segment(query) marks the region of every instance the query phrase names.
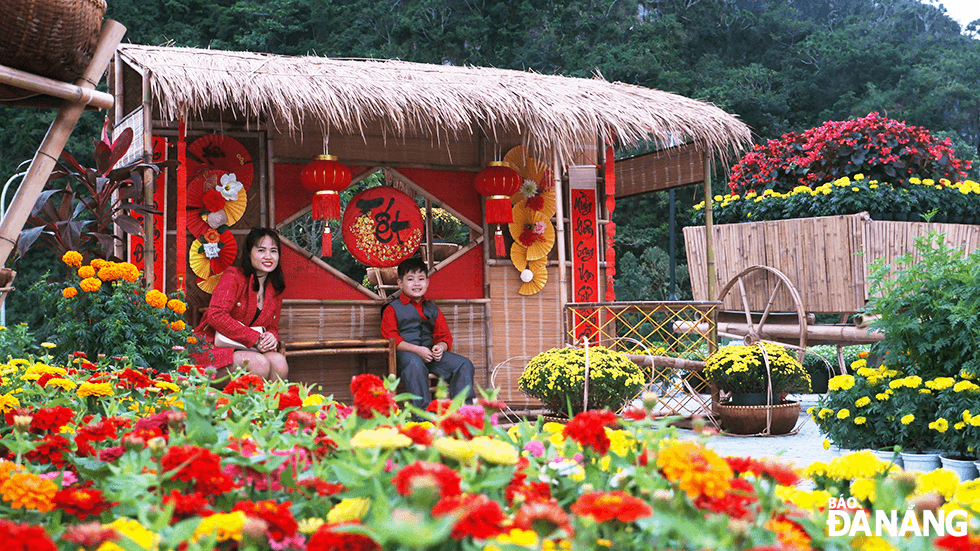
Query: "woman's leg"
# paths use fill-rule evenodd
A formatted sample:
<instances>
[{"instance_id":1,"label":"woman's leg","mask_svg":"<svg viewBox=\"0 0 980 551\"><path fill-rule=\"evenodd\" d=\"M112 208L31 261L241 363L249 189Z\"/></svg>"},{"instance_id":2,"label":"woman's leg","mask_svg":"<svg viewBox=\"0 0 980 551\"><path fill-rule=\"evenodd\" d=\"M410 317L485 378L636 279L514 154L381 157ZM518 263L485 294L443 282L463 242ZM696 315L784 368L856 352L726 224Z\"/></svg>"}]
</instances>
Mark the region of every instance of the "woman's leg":
<instances>
[{"instance_id":1,"label":"woman's leg","mask_svg":"<svg viewBox=\"0 0 980 551\"><path fill-rule=\"evenodd\" d=\"M234 353L234 359L231 369L238 367L244 367L249 373L269 380L270 372L270 363L264 354L258 352L246 350L236 350Z\"/></svg>"},{"instance_id":2,"label":"woman's leg","mask_svg":"<svg viewBox=\"0 0 980 551\"><path fill-rule=\"evenodd\" d=\"M286 380L288 373L288 366L286 358L282 353L276 352L267 352L264 355L269 364L269 378L272 380Z\"/></svg>"}]
</instances>

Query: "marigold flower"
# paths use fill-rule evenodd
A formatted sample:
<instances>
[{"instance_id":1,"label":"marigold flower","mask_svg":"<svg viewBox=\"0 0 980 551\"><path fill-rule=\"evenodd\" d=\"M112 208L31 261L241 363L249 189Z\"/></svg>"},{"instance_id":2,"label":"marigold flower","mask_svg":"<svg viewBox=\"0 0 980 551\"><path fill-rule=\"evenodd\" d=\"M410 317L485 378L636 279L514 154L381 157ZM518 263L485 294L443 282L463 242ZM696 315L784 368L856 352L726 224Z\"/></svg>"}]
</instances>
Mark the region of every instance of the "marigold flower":
<instances>
[{"instance_id":1,"label":"marigold flower","mask_svg":"<svg viewBox=\"0 0 980 551\"><path fill-rule=\"evenodd\" d=\"M916 417L912 414L907 414L900 419L900 422L904 425L908 425L914 421Z\"/></svg>"},{"instance_id":2,"label":"marigold flower","mask_svg":"<svg viewBox=\"0 0 980 551\"><path fill-rule=\"evenodd\" d=\"M949 426L948 421L944 418L940 418L928 424L928 428L935 430L940 433L944 433L948 430Z\"/></svg>"},{"instance_id":3,"label":"marigold flower","mask_svg":"<svg viewBox=\"0 0 980 551\"><path fill-rule=\"evenodd\" d=\"M850 415L849 409L845 408L838 411L836 416L837 418L842 420L848 418Z\"/></svg>"},{"instance_id":4,"label":"marigold flower","mask_svg":"<svg viewBox=\"0 0 980 551\"><path fill-rule=\"evenodd\" d=\"M871 398L867 396L862 396L855 401L855 407L860 408L869 405L871 402Z\"/></svg>"},{"instance_id":5,"label":"marigold flower","mask_svg":"<svg viewBox=\"0 0 980 551\"><path fill-rule=\"evenodd\" d=\"M80 267L83 259L81 254L76 251L71 250L64 253L62 260L66 265L77 268Z\"/></svg>"},{"instance_id":6,"label":"marigold flower","mask_svg":"<svg viewBox=\"0 0 980 551\"><path fill-rule=\"evenodd\" d=\"M14 509L22 508L27 509L33 509L43 513L52 510L54 506L52 501L58 489L55 483L32 473L20 472L14 472L0 486L0 496L4 500L9 502Z\"/></svg>"},{"instance_id":7,"label":"marigold flower","mask_svg":"<svg viewBox=\"0 0 980 551\"><path fill-rule=\"evenodd\" d=\"M73 298L78 294L78 290L73 286L69 286L62 290L62 296L67 299Z\"/></svg>"},{"instance_id":8,"label":"marigold flower","mask_svg":"<svg viewBox=\"0 0 980 551\"><path fill-rule=\"evenodd\" d=\"M189 344L196 344L197 342L197 338L193 336L189 336L188 338L187 336L186 342Z\"/></svg>"},{"instance_id":9,"label":"marigold flower","mask_svg":"<svg viewBox=\"0 0 980 551\"><path fill-rule=\"evenodd\" d=\"M657 465L663 472L667 479L677 484L692 500L703 494L709 497L721 497L728 491L733 473L728 464L713 451L696 442L690 441L668 440L663 442L657 458Z\"/></svg>"},{"instance_id":10,"label":"marigold flower","mask_svg":"<svg viewBox=\"0 0 980 551\"><path fill-rule=\"evenodd\" d=\"M96 271L91 265L81 266L77 271L79 277L83 279L95 277Z\"/></svg>"},{"instance_id":11,"label":"marigold flower","mask_svg":"<svg viewBox=\"0 0 980 551\"><path fill-rule=\"evenodd\" d=\"M610 492L591 492L583 494L570 508L573 513L582 516L591 516L597 522L601 523L613 520L618 520L622 522L633 522L638 519L653 514L650 506L640 499L621 491L614 491ZM727 470L727 464L722 462Z\"/></svg>"},{"instance_id":12,"label":"marigold flower","mask_svg":"<svg viewBox=\"0 0 980 551\"><path fill-rule=\"evenodd\" d=\"M163 308L167 305L168 299L166 295L162 292L158 290L154 289L147 292L145 298L146 303L156 308Z\"/></svg>"},{"instance_id":13,"label":"marigold flower","mask_svg":"<svg viewBox=\"0 0 980 551\"><path fill-rule=\"evenodd\" d=\"M176 332L184 330L186 326L185 322L182 320L177 320L170 323L170 329Z\"/></svg>"},{"instance_id":14,"label":"marigold flower","mask_svg":"<svg viewBox=\"0 0 980 551\"><path fill-rule=\"evenodd\" d=\"M102 281L96 278L86 278L80 282L79 286L83 291L88 292L93 292L98 291L101 287Z\"/></svg>"},{"instance_id":15,"label":"marigold flower","mask_svg":"<svg viewBox=\"0 0 980 551\"><path fill-rule=\"evenodd\" d=\"M185 303L180 300L175 298L176 299L170 299L167 303L167 307L169 308L179 315L183 315L186 311L187 307Z\"/></svg>"}]
</instances>

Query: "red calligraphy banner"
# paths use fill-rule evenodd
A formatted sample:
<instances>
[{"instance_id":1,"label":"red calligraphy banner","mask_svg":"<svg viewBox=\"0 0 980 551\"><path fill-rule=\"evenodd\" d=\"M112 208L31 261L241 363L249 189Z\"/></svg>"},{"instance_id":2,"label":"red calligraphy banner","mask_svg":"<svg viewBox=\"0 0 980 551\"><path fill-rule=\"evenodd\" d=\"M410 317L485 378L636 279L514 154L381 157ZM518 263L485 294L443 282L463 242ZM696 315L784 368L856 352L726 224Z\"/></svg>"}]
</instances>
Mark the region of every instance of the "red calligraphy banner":
<instances>
[{"instance_id":1,"label":"red calligraphy banner","mask_svg":"<svg viewBox=\"0 0 980 551\"><path fill-rule=\"evenodd\" d=\"M341 221L342 235L345 245L355 259L368 266L381 267L395 266L415 253L421 242L424 226L421 214L413 199L405 193L394 188L382 186L368 189L357 194L348 204Z\"/></svg>"},{"instance_id":2,"label":"red calligraphy banner","mask_svg":"<svg viewBox=\"0 0 980 551\"><path fill-rule=\"evenodd\" d=\"M164 215L153 215L153 260L154 288L163 292L164 276L164 250L163 233ZM145 269L146 251L144 237L129 235L129 242L130 262L142 271ZM153 208L165 213L165 189L166 171L162 171L157 175L153 197ZM152 144L152 162L157 163L166 159L166 139L154 136ZM142 216L135 216L141 227L143 223Z\"/></svg>"},{"instance_id":3,"label":"red calligraphy banner","mask_svg":"<svg viewBox=\"0 0 980 551\"><path fill-rule=\"evenodd\" d=\"M573 301L583 303L600 301L599 293L598 224L597 214L595 166L569 167L570 197L571 202L570 217L573 251L572 260L573 276ZM594 309L576 311L574 322L574 333L577 339L587 336L592 342L595 338L599 328L598 311Z\"/></svg>"}]
</instances>

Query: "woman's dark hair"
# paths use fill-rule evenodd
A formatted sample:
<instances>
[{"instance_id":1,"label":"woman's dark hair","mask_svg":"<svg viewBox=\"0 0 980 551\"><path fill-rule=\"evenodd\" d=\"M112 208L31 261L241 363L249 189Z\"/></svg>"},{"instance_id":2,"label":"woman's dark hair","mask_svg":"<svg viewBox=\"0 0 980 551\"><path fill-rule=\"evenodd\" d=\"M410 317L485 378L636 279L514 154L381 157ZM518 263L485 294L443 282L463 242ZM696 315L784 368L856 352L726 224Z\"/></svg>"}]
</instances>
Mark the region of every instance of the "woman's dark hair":
<instances>
[{"instance_id":1,"label":"woman's dark hair","mask_svg":"<svg viewBox=\"0 0 980 551\"><path fill-rule=\"evenodd\" d=\"M255 269L252 264L251 259L251 251L263 237L269 236L274 242L276 247L281 251L281 241L278 233L275 229L260 227L255 227L246 236L243 249L240 260L240 266L246 278L249 278L255 274ZM281 264L281 256L280 261L272 272L270 272L267 278L267 283L271 285L275 290L277 295L282 294L285 288L285 282ZM258 279L256 278L253 284L253 290L258 291Z\"/></svg>"}]
</instances>

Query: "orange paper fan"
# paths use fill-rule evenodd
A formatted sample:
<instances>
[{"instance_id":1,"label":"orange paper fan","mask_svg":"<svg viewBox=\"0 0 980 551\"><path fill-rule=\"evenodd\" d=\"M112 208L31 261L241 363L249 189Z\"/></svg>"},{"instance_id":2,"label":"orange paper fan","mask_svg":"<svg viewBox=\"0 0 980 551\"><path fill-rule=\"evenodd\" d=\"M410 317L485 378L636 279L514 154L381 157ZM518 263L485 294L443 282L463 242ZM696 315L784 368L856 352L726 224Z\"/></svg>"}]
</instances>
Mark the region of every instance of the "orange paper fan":
<instances>
[{"instance_id":1,"label":"orange paper fan","mask_svg":"<svg viewBox=\"0 0 980 551\"><path fill-rule=\"evenodd\" d=\"M208 294L212 294L218 283L220 279L221 275L213 275L209 277L204 279L198 279L197 284L200 289Z\"/></svg>"},{"instance_id":2,"label":"orange paper fan","mask_svg":"<svg viewBox=\"0 0 980 551\"><path fill-rule=\"evenodd\" d=\"M548 281L547 262L546 257L541 259L530 261L525 269L521 274L522 285L518 291L520 295L532 295L542 290ZM529 274L531 279L525 282Z\"/></svg>"},{"instance_id":3,"label":"orange paper fan","mask_svg":"<svg viewBox=\"0 0 980 551\"><path fill-rule=\"evenodd\" d=\"M513 210L514 221L509 226L510 233L515 242L527 247L526 257L528 261L546 257L554 245L555 239L555 230L549 218L542 213L526 207L524 202L516 204ZM543 232L537 232L536 228L543 226Z\"/></svg>"},{"instance_id":4,"label":"orange paper fan","mask_svg":"<svg viewBox=\"0 0 980 551\"><path fill-rule=\"evenodd\" d=\"M508 164L520 174L523 180L533 182L537 190L536 194L529 196L525 195L523 189L511 197L512 205L525 199L538 198L531 202L532 208L541 212L550 218L556 214L556 201L554 191L553 173L549 167L544 163L527 155L524 146L517 146L509 151L504 157L504 162Z\"/></svg>"}]
</instances>

